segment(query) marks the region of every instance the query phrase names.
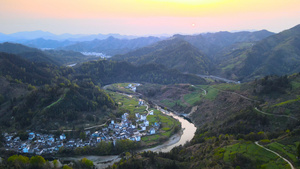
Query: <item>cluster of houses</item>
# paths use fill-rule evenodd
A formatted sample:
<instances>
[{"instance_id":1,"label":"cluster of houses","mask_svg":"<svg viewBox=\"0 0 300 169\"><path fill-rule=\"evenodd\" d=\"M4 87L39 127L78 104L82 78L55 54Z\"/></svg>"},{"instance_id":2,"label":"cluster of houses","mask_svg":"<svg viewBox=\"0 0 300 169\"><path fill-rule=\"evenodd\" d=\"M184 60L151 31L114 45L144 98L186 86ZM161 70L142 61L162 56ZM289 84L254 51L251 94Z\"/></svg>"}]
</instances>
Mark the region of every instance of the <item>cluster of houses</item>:
<instances>
[{"instance_id":1,"label":"cluster of houses","mask_svg":"<svg viewBox=\"0 0 300 169\"><path fill-rule=\"evenodd\" d=\"M136 119L133 123L132 121L128 119L129 115L128 113L124 113L122 116L121 121L120 123L116 123L113 119L111 121L107 128L102 128L102 131L97 131L92 134L92 136L96 138L97 142L104 141L112 141L115 143L116 140L123 139L129 139L133 141L141 141L141 137L145 135L149 135L156 134L160 126L160 123L156 122L150 126L150 124L146 117L149 115L153 115L153 109L146 114L142 114L136 113L135 116Z\"/></svg>"},{"instance_id":2,"label":"cluster of houses","mask_svg":"<svg viewBox=\"0 0 300 169\"><path fill-rule=\"evenodd\" d=\"M140 84L138 83L132 83L134 84L130 84L124 88L126 88L132 90L134 92L136 92L136 87L140 86Z\"/></svg>"},{"instance_id":3,"label":"cluster of houses","mask_svg":"<svg viewBox=\"0 0 300 169\"><path fill-rule=\"evenodd\" d=\"M14 150L21 153L30 153L39 154L37 155L45 154L54 153L58 151L60 147L61 147L65 144L64 141L65 139L66 141L66 137L63 133L59 138L55 138L54 135L50 134L43 134L27 131L29 132L27 140L23 141L18 137L16 133L8 134L9 133L4 133L4 135L6 142L5 146L7 149Z\"/></svg>"},{"instance_id":4,"label":"cluster of houses","mask_svg":"<svg viewBox=\"0 0 300 169\"><path fill-rule=\"evenodd\" d=\"M59 148L63 146L66 148L72 148L88 146L96 146L99 142L104 141L111 141L115 144L116 140L125 139L129 139L133 141L141 141L141 137L145 135L149 135L154 134L159 130L160 124L156 122L150 126L150 124L146 117L149 115L153 115L153 109L144 115L137 113L135 115L136 119L134 123L128 119L129 115L128 113L123 113L120 123L117 123L113 120L111 120L110 124L106 127L98 131L93 132L89 131L85 131L86 136L87 136L85 140L79 139L81 138L67 140L66 135L62 134L58 137L56 137L52 134L42 134L28 131L28 140L22 141L19 136L18 138L16 133L9 134L5 132L4 136L6 141L5 148L17 151L21 153L31 153L40 155L43 154L49 154L58 152Z\"/></svg>"}]
</instances>

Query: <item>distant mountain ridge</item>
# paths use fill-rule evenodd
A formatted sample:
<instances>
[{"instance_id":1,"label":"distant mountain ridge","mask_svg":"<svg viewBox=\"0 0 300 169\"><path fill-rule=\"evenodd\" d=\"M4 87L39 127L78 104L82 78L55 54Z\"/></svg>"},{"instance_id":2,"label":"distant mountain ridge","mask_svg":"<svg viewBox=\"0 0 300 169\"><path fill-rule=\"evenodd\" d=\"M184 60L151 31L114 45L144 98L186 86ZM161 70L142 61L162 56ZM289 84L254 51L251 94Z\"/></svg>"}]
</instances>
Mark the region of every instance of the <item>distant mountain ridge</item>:
<instances>
[{"instance_id":1,"label":"distant mountain ridge","mask_svg":"<svg viewBox=\"0 0 300 169\"><path fill-rule=\"evenodd\" d=\"M96 39L92 41L81 42L61 48L62 49L67 50L71 50L81 52L96 52L103 53L107 55L123 54L133 50L139 48L150 45L161 40L160 38L156 37L142 37L134 39L118 39L111 36L109 38L102 40Z\"/></svg>"},{"instance_id":2,"label":"distant mountain ridge","mask_svg":"<svg viewBox=\"0 0 300 169\"><path fill-rule=\"evenodd\" d=\"M150 63L162 64L170 68L176 69L182 72L194 73L199 74L209 74L215 72L214 67L219 64L217 63L227 58L223 58L227 53L233 50L244 48L248 48L259 41L274 34L274 33L264 30L261 31L251 32L242 31L244 32L234 32L236 33L224 32L210 33L195 35L180 35L178 34L169 39L157 42L156 44L141 48L123 55L117 55L112 58L114 60L123 60L139 65Z\"/></svg>"},{"instance_id":3,"label":"distant mountain ridge","mask_svg":"<svg viewBox=\"0 0 300 169\"><path fill-rule=\"evenodd\" d=\"M92 35L86 34L68 34L70 33L61 34L57 35L47 31L37 30L35 31L28 31L18 32L10 34L6 34L0 33L0 42L10 41L15 42L17 42L37 39L42 38L48 40L53 40L62 41L66 40L73 41L90 41L96 39L105 39L111 36L116 38L123 39L130 39L137 38L137 36L124 35L116 34L90 34Z\"/></svg>"},{"instance_id":4,"label":"distant mountain ridge","mask_svg":"<svg viewBox=\"0 0 300 169\"><path fill-rule=\"evenodd\" d=\"M224 32L210 33L195 35L173 35L176 37L184 40L188 42L206 54L211 57L214 57L215 54L220 51L227 47L228 47L236 43L247 42L252 42L259 41L265 38L274 34L274 33L270 32L266 30L260 30L262 31L249 32L245 31L239 32L230 33L232 32Z\"/></svg>"},{"instance_id":5,"label":"distant mountain ridge","mask_svg":"<svg viewBox=\"0 0 300 169\"><path fill-rule=\"evenodd\" d=\"M53 49L66 46L74 44L75 42L67 40L62 41L52 40L41 38L36 39L30 40L23 42L22 43L22 44L30 47L38 48L42 49L44 48L48 48Z\"/></svg>"}]
</instances>

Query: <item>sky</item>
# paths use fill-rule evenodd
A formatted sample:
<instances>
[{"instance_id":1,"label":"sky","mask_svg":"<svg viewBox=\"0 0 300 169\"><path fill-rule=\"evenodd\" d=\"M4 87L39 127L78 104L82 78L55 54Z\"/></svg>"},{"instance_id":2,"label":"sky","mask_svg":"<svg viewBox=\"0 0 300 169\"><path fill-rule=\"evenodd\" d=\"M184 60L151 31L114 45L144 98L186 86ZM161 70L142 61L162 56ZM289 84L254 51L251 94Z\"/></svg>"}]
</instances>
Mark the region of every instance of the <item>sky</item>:
<instances>
[{"instance_id":1,"label":"sky","mask_svg":"<svg viewBox=\"0 0 300 169\"><path fill-rule=\"evenodd\" d=\"M279 32L283 30L288 29L300 23L300 0L0 0L0 32L7 34L23 31L32 31L39 30L48 31L57 34L69 33L74 34L100 34L117 33L127 35L144 35L167 34L173 34L177 33L184 34L194 34L206 32L231 31L248 30L259 30L266 29L273 32Z\"/></svg>"}]
</instances>

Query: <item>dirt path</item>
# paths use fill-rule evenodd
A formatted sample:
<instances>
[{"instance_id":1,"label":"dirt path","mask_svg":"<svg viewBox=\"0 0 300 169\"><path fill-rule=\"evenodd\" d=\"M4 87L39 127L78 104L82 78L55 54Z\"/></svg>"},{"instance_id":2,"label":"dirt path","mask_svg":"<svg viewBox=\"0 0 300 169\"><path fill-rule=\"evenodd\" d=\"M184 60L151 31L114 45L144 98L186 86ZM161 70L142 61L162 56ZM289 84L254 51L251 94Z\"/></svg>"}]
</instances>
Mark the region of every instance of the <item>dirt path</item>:
<instances>
[{"instance_id":1,"label":"dirt path","mask_svg":"<svg viewBox=\"0 0 300 169\"><path fill-rule=\"evenodd\" d=\"M204 95L207 95L207 91L205 89L201 88L200 88L204 93Z\"/></svg>"},{"instance_id":2,"label":"dirt path","mask_svg":"<svg viewBox=\"0 0 300 169\"><path fill-rule=\"evenodd\" d=\"M293 119L299 121L296 117L285 115L278 115L264 112L256 108L258 107L255 107L255 109L255 110L263 114L272 116L285 117Z\"/></svg>"},{"instance_id":3,"label":"dirt path","mask_svg":"<svg viewBox=\"0 0 300 169\"><path fill-rule=\"evenodd\" d=\"M295 117L286 115L278 115L264 112L258 109L257 108L256 106L255 109L255 110L263 114L273 116L281 117L285 117L293 119L298 121L300 120ZM255 102L260 102L257 100L251 99L247 97L242 95L235 92L225 91L218 89L219 91L228 93L235 94L247 100Z\"/></svg>"},{"instance_id":4,"label":"dirt path","mask_svg":"<svg viewBox=\"0 0 300 169\"><path fill-rule=\"evenodd\" d=\"M84 130L88 130L94 128L101 127L105 125L106 125L106 123L110 120L109 118L106 122L100 125L91 126L91 127L84 128Z\"/></svg>"},{"instance_id":5,"label":"dirt path","mask_svg":"<svg viewBox=\"0 0 300 169\"><path fill-rule=\"evenodd\" d=\"M268 151L273 153L285 161L290 165L291 169L295 169L295 168L290 161L289 161L285 158L283 157L279 154L278 153L267 148L266 148L258 143L258 141L256 141L255 144L260 147Z\"/></svg>"}]
</instances>

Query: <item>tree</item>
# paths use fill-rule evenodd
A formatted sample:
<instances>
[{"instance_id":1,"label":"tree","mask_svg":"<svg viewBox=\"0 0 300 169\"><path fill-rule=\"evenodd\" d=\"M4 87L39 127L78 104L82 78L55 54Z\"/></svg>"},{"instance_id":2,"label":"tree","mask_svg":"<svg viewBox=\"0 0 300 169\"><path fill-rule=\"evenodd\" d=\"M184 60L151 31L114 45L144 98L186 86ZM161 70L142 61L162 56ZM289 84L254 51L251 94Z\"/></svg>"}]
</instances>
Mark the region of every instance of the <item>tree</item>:
<instances>
[{"instance_id":1,"label":"tree","mask_svg":"<svg viewBox=\"0 0 300 169\"><path fill-rule=\"evenodd\" d=\"M93 168L94 165L92 161L87 159L88 158L83 158L81 161L81 162L84 166L84 168L88 168L89 169Z\"/></svg>"},{"instance_id":2,"label":"tree","mask_svg":"<svg viewBox=\"0 0 300 169\"><path fill-rule=\"evenodd\" d=\"M86 138L86 133L84 132L80 132L80 139L85 140Z\"/></svg>"},{"instance_id":3,"label":"tree","mask_svg":"<svg viewBox=\"0 0 300 169\"><path fill-rule=\"evenodd\" d=\"M27 165L28 167L29 159L29 158L25 156L19 155L14 155L10 157L9 157L7 161L8 163L9 164L15 168L18 169L26 168Z\"/></svg>"},{"instance_id":4,"label":"tree","mask_svg":"<svg viewBox=\"0 0 300 169\"><path fill-rule=\"evenodd\" d=\"M73 168L67 165L65 165L64 164L63 169L73 169Z\"/></svg>"},{"instance_id":5,"label":"tree","mask_svg":"<svg viewBox=\"0 0 300 169\"><path fill-rule=\"evenodd\" d=\"M43 167L46 161L42 156L32 156L30 159L30 163L32 167L33 168L34 168L38 169Z\"/></svg>"}]
</instances>

